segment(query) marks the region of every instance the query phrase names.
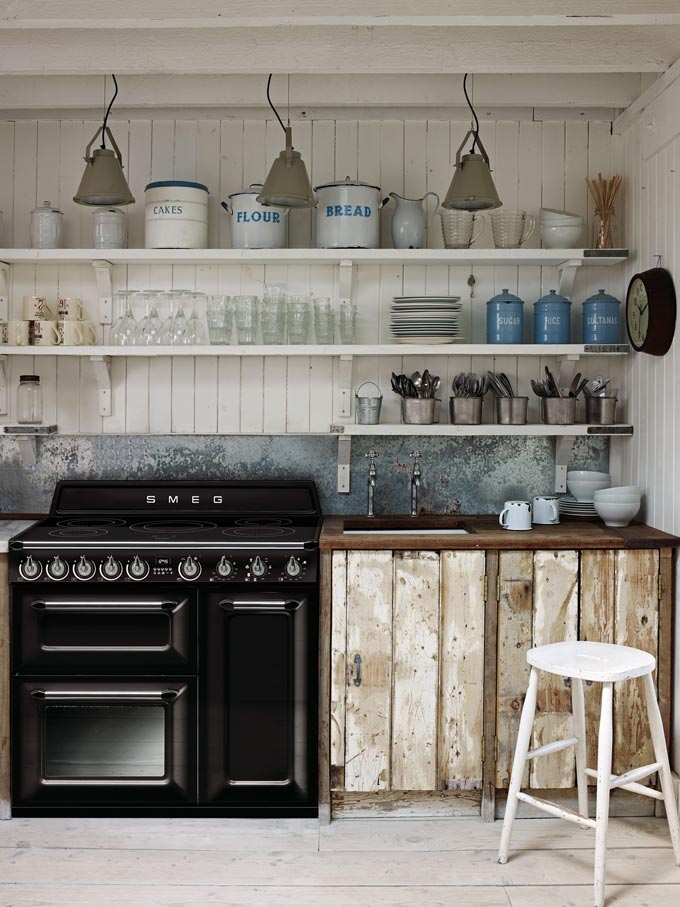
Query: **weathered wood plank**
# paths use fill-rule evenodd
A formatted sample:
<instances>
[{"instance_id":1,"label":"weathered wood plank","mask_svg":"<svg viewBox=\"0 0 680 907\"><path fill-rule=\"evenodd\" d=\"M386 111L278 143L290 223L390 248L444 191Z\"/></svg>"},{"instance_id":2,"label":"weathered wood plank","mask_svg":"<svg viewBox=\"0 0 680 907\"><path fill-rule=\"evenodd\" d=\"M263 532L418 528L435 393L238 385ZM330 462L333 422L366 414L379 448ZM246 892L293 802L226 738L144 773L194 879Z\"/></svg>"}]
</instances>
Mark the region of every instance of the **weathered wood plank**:
<instances>
[{"instance_id":1,"label":"weathered wood plank","mask_svg":"<svg viewBox=\"0 0 680 907\"><path fill-rule=\"evenodd\" d=\"M347 558L347 655L349 660L346 693L345 740L345 788L351 791L370 791L385 790L390 787L390 741L391 721L393 568L391 551L351 551ZM357 684L360 666L361 683ZM361 662L354 662L357 655Z\"/></svg>"},{"instance_id":2,"label":"weathered wood plank","mask_svg":"<svg viewBox=\"0 0 680 907\"><path fill-rule=\"evenodd\" d=\"M437 715L439 660L439 554L430 550L394 553L393 652L393 687L391 755L391 789L407 791L431 791L437 788Z\"/></svg>"},{"instance_id":3,"label":"weathered wood plank","mask_svg":"<svg viewBox=\"0 0 680 907\"><path fill-rule=\"evenodd\" d=\"M581 551L580 612L580 626L579 639L587 641L614 643L615 594L616 586L616 552L609 550ZM586 712L586 742L588 767L597 766L597 746L601 693L601 684L594 684L585 683L584 689ZM587 778L590 785L596 785L596 779Z\"/></svg>"},{"instance_id":4,"label":"weathered wood plank","mask_svg":"<svg viewBox=\"0 0 680 907\"><path fill-rule=\"evenodd\" d=\"M483 779L481 813L484 821L491 823L495 820L497 715L498 664L499 554L498 550L486 551L486 595L484 624L483 729L484 738Z\"/></svg>"},{"instance_id":5,"label":"weathered wood plank","mask_svg":"<svg viewBox=\"0 0 680 907\"><path fill-rule=\"evenodd\" d=\"M482 783L482 756L484 685L484 582L486 559L484 551L446 551L440 555L440 671L438 781L439 789L479 789Z\"/></svg>"},{"instance_id":6,"label":"weathered wood plank","mask_svg":"<svg viewBox=\"0 0 680 907\"><path fill-rule=\"evenodd\" d=\"M11 814L10 787L10 664L9 649L10 631L9 608L8 565L8 554L0 554L0 819L9 819Z\"/></svg>"},{"instance_id":7,"label":"weathered wood plank","mask_svg":"<svg viewBox=\"0 0 680 907\"><path fill-rule=\"evenodd\" d=\"M318 673L319 678L318 693L318 784L319 818L321 822L328 823L330 819L330 724L331 650L332 595L332 554L328 552L321 552L319 565L320 577L319 616Z\"/></svg>"},{"instance_id":8,"label":"weathered wood plank","mask_svg":"<svg viewBox=\"0 0 680 907\"><path fill-rule=\"evenodd\" d=\"M481 792L460 790L444 791L415 791L394 790L374 793L361 793L333 791L332 797L333 818L377 818L381 817L412 818L474 816L480 817Z\"/></svg>"},{"instance_id":9,"label":"weathered wood plank","mask_svg":"<svg viewBox=\"0 0 680 907\"><path fill-rule=\"evenodd\" d=\"M526 653L531 646L532 633L533 583L533 551L501 551L499 558L498 649L498 697L497 720L496 787L508 788L521 710L528 682L529 670L526 661Z\"/></svg>"},{"instance_id":10,"label":"weathered wood plank","mask_svg":"<svg viewBox=\"0 0 680 907\"><path fill-rule=\"evenodd\" d=\"M615 622L615 643L642 649L656 656L658 644L658 596L659 550L630 550L617 552L616 603ZM641 679L635 679L616 684L614 690L614 773L620 774L634 767L654 761Z\"/></svg>"},{"instance_id":11,"label":"weathered wood plank","mask_svg":"<svg viewBox=\"0 0 680 907\"><path fill-rule=\"evenodd\" d=\"M659 553L660 559L659 563L660 593L658 623L658 656L656 677L660 709L668 747L670 745L673 675L673 612L675 597L674 572L673 568L675 553L672 549L661 549Z\"/></svg>"},{"instance_id":12,"label":"weathered wood plank","mask_svg":"<svg viewBox=\"0 0 680 907\"><path fill-rule=\"evenodd\" d=\"M345 701L347 682L346 648L347 642L347 552L332 552L332 593L330 692L330 783L331 789L344 788L345 740Z\"/></svg>"}]
</instances>

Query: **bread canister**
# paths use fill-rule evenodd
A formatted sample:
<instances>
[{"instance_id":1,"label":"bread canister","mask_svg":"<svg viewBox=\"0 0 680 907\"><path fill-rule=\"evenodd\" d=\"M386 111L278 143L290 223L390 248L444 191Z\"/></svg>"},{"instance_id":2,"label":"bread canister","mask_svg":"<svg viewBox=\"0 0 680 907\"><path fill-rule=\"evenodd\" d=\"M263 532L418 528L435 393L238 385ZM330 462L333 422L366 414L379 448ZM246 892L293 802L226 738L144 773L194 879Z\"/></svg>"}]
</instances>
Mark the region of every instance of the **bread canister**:
<instances>
[{"instance_id":1,"label":"bread canister","mask_svg":"<svg viewBox=\"0 0 680 907\"><path fill-rule=\"evenodd\" d=\"M286 247L287 208L261 205L256 199L262 188L262 184L252 183L249 188L229 195L230 204L224 201L220 204L231 216L231 235L233 248L250 249L280 249Z\"/></svg>"},{"instance_id":2,"label":"bread canister","mask_svg":"<svg viewBox=\"0 0 680 907\"><path fill-rule=\"evenodd\" d=\"M316 248L380 248L380 224L379 211L390 199L383 198L379 187L350 179L346 176L345 180L328 183L315 187L317 202L315 213L316 233Z\"/></svg>"},{"instance_id":3,"label":"bread canister","mask_svg":"<svg viewBox=\"0 0 680 907\"><path fill-rule=\"evenodd\" d=\"M521 344L523 340L523 300L511 293L505 287L500 293L488 300L487 305L486 331L488 344Z\"/></svg>"},{"instance_id":4,"label":"bread canister","mask_svg":"<svg viewBox=\"0 0 680 907\"><path fill-rule=\"evenodd\" d=\"M583 342L587 344L616 344L620 342L620 301L601 289L597 293L583 302Z\"/></svg>"},{"instance_id":5,"label":"bread canister","mask_svg":"<svg viewBox=\"0 0 680 907\"><path fill-rule=\"evenodd\" d=\"M145 187L145 248L157 248L198 249L207 247L208 233L208 188L203 184L179 180L152 182Z\"/></svg>"},{"instance_id":6,"label":"bread canister","mask_svg":"<svg viewBox=\"0 0 680 907\"><path fill-rule=\"evenodd\" d=\"M554 290L550 290L548 294L536 301L534 305L534 342L538 344L568 344L570 340L570 314L571 304L569 300L559 294Z\"/></svg>"}]
</instances>

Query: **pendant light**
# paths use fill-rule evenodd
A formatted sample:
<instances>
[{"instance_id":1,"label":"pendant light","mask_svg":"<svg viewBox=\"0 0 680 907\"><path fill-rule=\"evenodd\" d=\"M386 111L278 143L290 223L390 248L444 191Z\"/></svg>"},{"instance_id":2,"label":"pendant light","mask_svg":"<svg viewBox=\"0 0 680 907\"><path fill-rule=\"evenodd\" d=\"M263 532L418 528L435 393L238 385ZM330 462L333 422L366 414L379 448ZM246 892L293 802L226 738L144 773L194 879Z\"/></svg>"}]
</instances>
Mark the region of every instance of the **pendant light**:
<instances>
[{"instance_id":1,"label":"pendant light","mask_svg":"<svg viewBox=\"0 0 680 907\"><path fill-rule=\"evenodd\" d=\"M123 173L122 155L108 126L108 119L114 102L118 93L118 85L115 75L112 75L115 90L104 116L103 123L87 145L85 157L86 167L77 192L73 199L76 203L91 206L127 205L135 202ZM101 145L90 155L90 148L101 134ZM113 148L106 148L107 135Z\"/></svg>"},{"instance_id":2,"label":"pendant light","mask_svg":"<svg viewBox=\"0 0 680 907\"><path fill-rule=\"evenodd\" d=\"M274 162L256 200L262 205L267 205L291 208L307 208L314 207L316 203L305 165L299 152L293 149L292 140L292 130L289 119L285 126L271 100L270 89L272 74L270 74L267 83L267 100L285 134L286 146Z\"/></svg>"},{"instance_id":3,"label":"pendant light","mask_svg":"<svg viewBox=\"0 0 680 907\"><path fill-rule=\"evenodd\" d=\"M497 208L502 205L492 178L489 158L479 136L479 120L467 92L467 81L468 75L466 72L463 82L463 91L475 124L466 134L457 151L454 175L446 196L442 204L442 208L474 211ZM472 142L469 153L461 154L467 142L472 136ZM479 153L475 153L475 148L479 149Z\"/></svg>"}]
</instances>

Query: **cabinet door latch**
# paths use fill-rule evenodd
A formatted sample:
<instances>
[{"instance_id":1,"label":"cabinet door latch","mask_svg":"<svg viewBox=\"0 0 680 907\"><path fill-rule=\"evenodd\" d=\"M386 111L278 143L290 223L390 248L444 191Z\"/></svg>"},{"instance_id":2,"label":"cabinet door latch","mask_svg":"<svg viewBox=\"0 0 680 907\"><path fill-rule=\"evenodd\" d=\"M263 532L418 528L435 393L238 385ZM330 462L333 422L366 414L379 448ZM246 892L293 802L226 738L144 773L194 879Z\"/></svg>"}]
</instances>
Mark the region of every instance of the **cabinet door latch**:
<instances>
[{"instance_id":1,"label":"cabinet door latch","mask_svg":"<svg viewBox=\"0 0 680 907\"><path fill-rule=\"evenodd\" d=\"M354 662L355 668L354 673L353 684L357 687L361 685L362 680L361 669L362 660L360 654L356 654L354 658Z\"/></svg>"}]
</instances>

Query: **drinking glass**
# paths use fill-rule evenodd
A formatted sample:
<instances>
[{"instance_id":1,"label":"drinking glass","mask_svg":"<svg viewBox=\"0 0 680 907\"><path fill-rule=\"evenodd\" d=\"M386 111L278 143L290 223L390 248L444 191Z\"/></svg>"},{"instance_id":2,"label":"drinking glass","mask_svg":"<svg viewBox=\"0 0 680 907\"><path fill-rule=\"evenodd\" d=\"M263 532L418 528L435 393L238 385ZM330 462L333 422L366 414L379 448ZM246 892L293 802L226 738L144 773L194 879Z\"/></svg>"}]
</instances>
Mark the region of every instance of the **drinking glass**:
<instances>
[{"instance_id":1,"label":"drinking glass","mask_svg":"<svg viewBox=\"0 0 680 907\"><path fill-rule=\"evenodd\" d=\"M258 319L257 297L253 295L234 296L235 319L238 339L238 343L242 345L250 345L255 343L257 329Z\"/></svg>"},{"instance_id":2,"label":"drinking glass","mask_svg":"<svg viewBox=\"0 0 680 907\"><path fill-rule=\"evenodd\" d=\"M339 327L341 340L343 344L352 344L356 342L356 329L357 307L355 304L348 302L342 302L339 308Z\"/></svg>"},{"instance_id":3,"label":"drinking glass","mask_svg":"<svg viewBox=\"0 0 680 907\"><path fill-rule=\"evenodd\" d=\"M334 339L334 316L332 304L330 298L318 298L314 300L314 313L315 335L316 343L321 344L332 344Z\"/></svg>"},{"instance_id":4,"label":"drinking glass","mask_svg":"<svg viewBox=\"0 0 680 907\"><path fill-rule=\"evenodd\" d=\"M122 346L134 344L137 327L137 323L133 309L133 303L140 297L144 295L137 291L119 291L114 294L114 298L117 302L120 314L110 329L109 338L109 344Z\"/></svg>"},{"instance_id":5,"label":"drinking glass","mask_svg":"<svg viewBox=\"0 0 680 907\"><path fill-rule=\"evenodd\" d=\"M313 300L310 296L300 295L291 295L288 300L287 311L288 339L290 344L303 344L307 342L311 322L312 304Z\"/></svg>"},{"instance_id":6,"label":"drinking glass","mask_svg":"<svg viewBox=\"0 0 680 907\"><path fill-rule=\"evenodd\" d=\"M232 312L230 302L230 297L225 295L213 295L208 297L206 312L209 337L211 344L228 344L231 331Z\"/></svg>"},{"instance_id":7,"label":"drinking glass","mask_svg":"<svg viewBox=\"0 0 680 907\"><path fill-rule=\"evenodd\" d=\"M197 307L195 307L188 321L187 328L185 334L187 344L196 345L207 345L207 333Z\"/></svg>"},{"instance_id":8,"label":"drinking glass","mask_svg":"<svg viewBox=\"0 0 680 907\"><path fill-rule=\"evenodd\" d=\"M144 316L137 324L136 330L133 341L135 345L159 345L161 341L162 323L159 317L156 302L156 295L152 290L139 295L144 296Z\"/></svg>"},{"instance_id":9,"label":"drinking glass","mask_svg":"<svg viewBox=\"0 0 680 907\"><path fill-rule=\"evenodd\" d=\"M266 294L262 301L260 316L263 342L266 344L282 344L285 338L286 316L286 301L285 296L268 298Z\"/></svg>"},{"instance_id":10,"label":"drinking glass","mask_svg":"<svg viewBox=\"0 0 680 907\"><path fill-rule=\"evenodd\" d=\"M185 345L189 342L186 335L188 324L188 319L187 319L182 306L176 298L173 302L173 309L169 318L163 324L162 345Z\"/></svg>"}]
</instances>

